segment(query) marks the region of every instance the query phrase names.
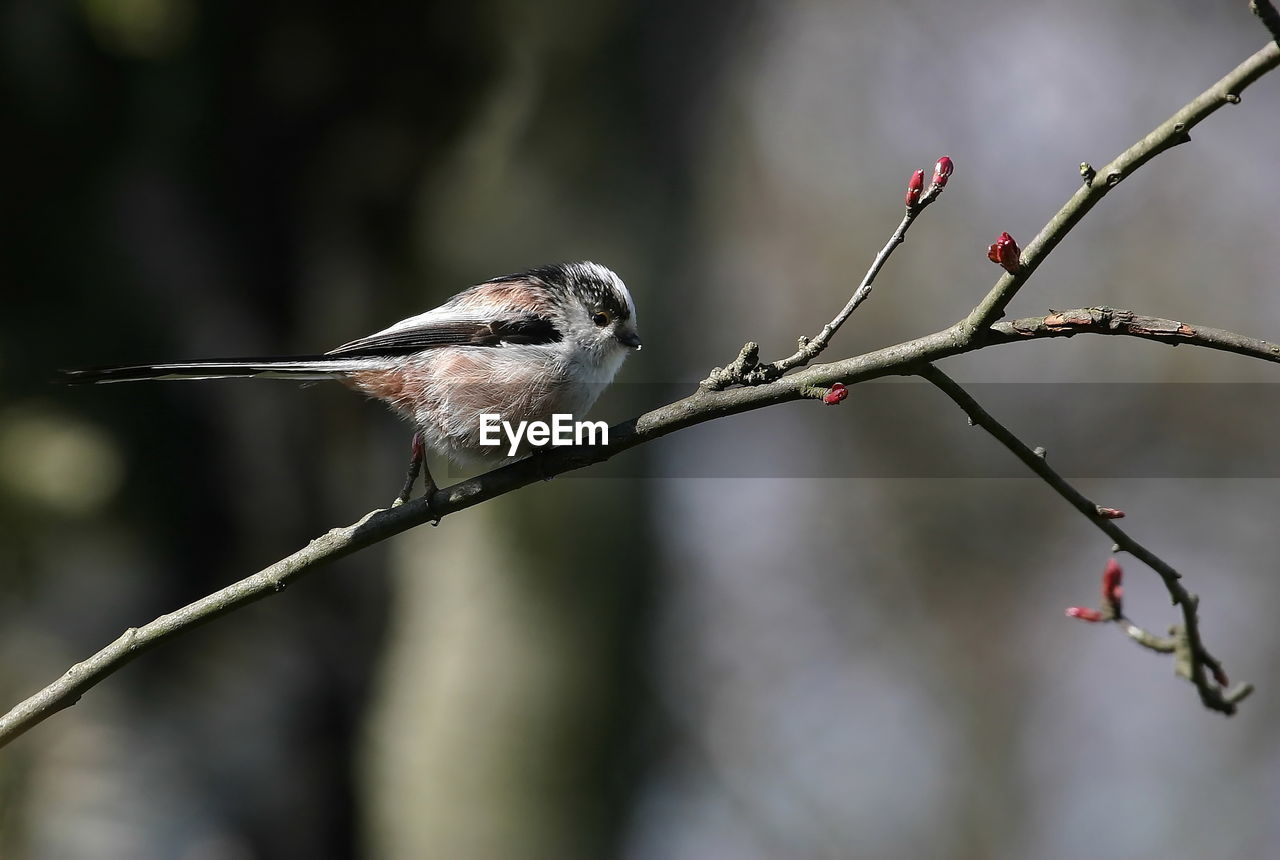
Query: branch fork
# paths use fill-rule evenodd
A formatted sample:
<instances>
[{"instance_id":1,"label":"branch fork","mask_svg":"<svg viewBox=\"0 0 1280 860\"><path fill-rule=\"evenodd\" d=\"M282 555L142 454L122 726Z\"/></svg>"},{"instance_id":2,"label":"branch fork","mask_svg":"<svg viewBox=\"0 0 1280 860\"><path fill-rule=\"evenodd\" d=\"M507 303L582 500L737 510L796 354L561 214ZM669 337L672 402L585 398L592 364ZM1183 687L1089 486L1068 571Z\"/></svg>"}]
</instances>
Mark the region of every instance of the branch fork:
<instances>
[{"instance_id":1,"label":"branch fork","mask_svg":"<svg viewBox=\"0 0 1280 860\"><path fill-rule=\"evenodd\" d=\"M126 633L0 717L0 747L78 700L81 695L142 653L198 625L280 591L324 564L413 528L553 476L611 458L618 453L696 424L778 403L807 398L839 403L854 384L893 375L916 374L937 386L969 415L970 424L982 426L1125 551L1156 571L1183 615L1168 639L1151 635L1115 612L1127 635L1155 651L1174 654L1178 674L1192 682L1206 707L1230 715L1253 688L1245 683L1229 691L1223 666L1203 646L1197 618L1198 598L1181 585L1179 573L1117 527L1118 510L1096 506L1049 468L1042 451L1033 450L987 414L965 391L933 366L934 361L996 345L1085 333L1133 336L1175 345L1182 342L1280 363L1280 347L1228 331L1103 308L1055 312L1042 317L1000 323L1005 308L1041 261L1112 187L1161 152L1188 139L1190 129L1225 104L1239 104L1241 91L1280 64L1280 18L1270 0L1254 0L1253 7L1274 39L1099 172L1086 163L1080 165L1081 186L1019 256L1016 274L1007 270L969 315L949 328L887 348L823 365L808 367L871 291L872 282L917 216L936 199L952 173L950 159L940 159L928 191L923 189L923 171L916 171L907 185L905 216L842 311L813 338L800 338L794 355L761 365L758 344L748 342L729 366L713 370L694 394L612 427L610 447L554 449L538 456L536 463L527 458L388 510L374 510L349 526L333 529L293 554L252 575ZM1081 617L1103 610L1079 608Z\"/></svg>"},{"instance_id":2,"label":"branch fork","mask_svg":"<svg viewBox=\"0 0 1280 860\"><path fill-rule=\"evenodd\" d=\"M834 336L854 312L869 297L875 279L895 249L905 241L907 231L922 212L938 199L954 170L953 160L943 155L937 162L928 190L923 190L923 170L916 170L910 178L904 200L905 212L900 223L876 257L862 280L840 312L813 338L800 336L796 352L782 359L762 364L758 360L759 345L750 341L744 346L736 360L726 367L716 367L700 384L700 390L717 391L736 385L757 386L775 382L789 371L807 365L825 350Z\"/></svg>"}]
</instances>

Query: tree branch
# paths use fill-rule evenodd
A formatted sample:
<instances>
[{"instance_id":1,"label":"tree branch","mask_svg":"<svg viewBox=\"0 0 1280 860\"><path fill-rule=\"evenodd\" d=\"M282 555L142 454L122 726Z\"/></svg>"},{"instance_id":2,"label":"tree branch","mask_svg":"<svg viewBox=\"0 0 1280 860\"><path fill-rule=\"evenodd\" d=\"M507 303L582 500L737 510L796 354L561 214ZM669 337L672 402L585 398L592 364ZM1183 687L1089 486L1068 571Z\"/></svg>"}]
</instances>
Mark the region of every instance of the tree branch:
<instances>
[{"instance_id":1,"label":"tree branch","mask_svg":"<svg viewBox=\"0 0 1280 860\"><path fill-rule=\"evenodd\" d=\"M331 530L302 549L256 573L124 635L0 717L0 747L63 708L73 705L82 694L142 653L183 632L257 600L271 596L325 564L420 525L479 504L547 478L610 459L621 452L685 428L727 416L813 396L811 392L841 382L851 385L887 376L909 374L920 365L995 345L1085 333L1132 336L1169 343L1182 343L1230 351L1276 361L1273 346L1230 332L1133 315L1133 320L1157 320L1161 325L1143 323L1153 328L1192 328L1192 332L1177 331L1175 339L1114 321L1131 312L1111 311L1111 321L1105 324L1058 326L1053 316L1002 323L974 338L963 338L964 321L927 336L842 361L817 365L767 385L712 391L700 389L692 395L610 428L610 446L593 448L559 447L435 492L429 508L425 499L369 513L353 525ZM1101 308L1058 312L1065 319L1092 318ZM1237 343L1256 345L1248 350L1227 345Z\"/></svg>"},{"instance_id":2,"label":"tree branch","mask_svg":"<svg viewBox=\"0 0 1280 860\"><path fill-rule=\"evenodd\" d=\"M832 365L820 365L765 386L718 391L699 390L692 395L610 428L608 447L557 447L435 492L429 501L422 497L392 508L375 510L349 526L333 529L293 554L252 575L140 627L127 630L121 637L0 717L0 747L58 711L76 703L82 694L141 654L183 632L246 605L279 592L325 564L420 525L441 518L537 482L608 459L624 451L686 427L754 409L808 397L807 388L830 383L836 377L860 381L898 373L907 366L960 352L951 329Z\"/></svg>"},{"instance_id":3,"label":"tree branch","mask_svg":"<svg viewBox=\"0 0 1280 860\"><path fill-rule=\"evenodd\" d=\"M756 386L773 382L790 370L807 365L825 350L834 336L862 302L869 298L875 279L895 249L905 241L906 233L920 214L939 197L952 172L952 160L944 156L937 164L929 189L921 196L923 184L923 171L917 170L909 183L904 216L868 269L862 280L840 312L814 338L800 337L797 352L785 358L764 364L758 362L759 345L753 342L746 343L735 361L723 368L717 367L699 385L706 390L722 390L734 385Z\"/></svg>"},{"instance_id":4,"label":"tree branch","mask_svg":"<svg viewBox=\"0 0 1280 860\"><path fill-rule=\"evenodd\" d=\"M1099 307L1050 312L1047 316L1027 318L993 324L980 338L984 344L1008 343L1030 338L1069 337L1082 333L1131 336L1175 346L1184 343L1280 363L1280 345L1217 328L1167 319L1140 315L1131 311Z\"/></svg>"},{"instance_id":5,"label":"tree branch","mask_svg":"<svg viewBox=\"0 0 1280 860\"><path fill-rule=\"evenodd\" d=\"M966 336L974 336L1003 317L1007 305L1043 261L1081 219L1112 189L1161 152L1190 140L1190 130L1224 105L1239 103L1241 94L1251 83L1280 64L1280 43L1270 42L1098 172L1087 163L1080 166L1084 183L1021 253L1021 265L1017 273L1005 273L966 319L965 330Z\"/></svg>"},{"instance_id":6,"label":"tree branch","mask_svg":"<svg viewBox=\"0 0 1280 860\"><path fill-rule=\"evenodd\" d=\"M1086 170L1087 181L1028 248L1019 275L1005 275L967 318L942 331L839 362L818 365L750 387L702 386L692 395L610 428L610 446L590 448L557 448L435 492L431 498L371 512L352 525L331 530L302 549L255 574L137 628L131 628L115 641L0 717L0 747L55 713L75 703L82 694L142 653L187 630L280 591L325 564L407 530L547 478L606 460L621 452L693 425L776 404L814 396L814 391L838 383L850 385L890 375L910 374L940 359L1002 343L1086 333L1119 334L1225 350L1275 361L1275 346L1228 332L1133 315L1126 321L1122 312L1086 309L992 326L1016 291L1065 234L1113 186L1164 149L1186 140L1187 131L1223 104L1238 102L1241 90L1280 63L1280 46L1272 42L1108 166L1100 179ZM1232 707L1243 696L1218 694L1204 680L1204 668L1212 659L1200 644L1192 594L1170 590L1180 596L1192 655L1192 679L1209 706ZM808 345L819 344L812 353L781 360L788 370L809 363L870 291L870 284L911 221L910 211L842 312ZM758 347L748 343L735 363L740 379L757 365ZM1179 588L1173 571L1134 542L1132 551ZM1160 328L1163 323L1176 325L1171 333Z\"/></svg>"},{"instance_id":7,"label":"tree branch","mask_svg":"<svg viewBox=\"0 0 1280 860\"><path fill-rule=\"evenodd\" d=\"M986 430L1088 520L1112 539L1116 547L1138 558L1160 576L1174 604L1182 607L1182 626L1171 632L1175 643L1183 639L1185 652L1177 668L1196 688L1205 706L1228 715L1235 714L1238 703L1252 692L1252 685L1242 684L1228 693L1214 678L1226 679L1219 663L1203 646L1197 614L1198 597L1186 590L1177 571L1118 526L1109 510L1101 508L1068 482L1049 465L1042 450L1034 450L987 412L959 385L935 366L927 363L918 369L917 374L936 386L963 410L975 424ZM1128 634L1141 643L1150 635L1130 623ZM1180 650L1175 646L1169 649L1153 640L1148 646L1154 650Z\"/></svg>"}]
</instances>

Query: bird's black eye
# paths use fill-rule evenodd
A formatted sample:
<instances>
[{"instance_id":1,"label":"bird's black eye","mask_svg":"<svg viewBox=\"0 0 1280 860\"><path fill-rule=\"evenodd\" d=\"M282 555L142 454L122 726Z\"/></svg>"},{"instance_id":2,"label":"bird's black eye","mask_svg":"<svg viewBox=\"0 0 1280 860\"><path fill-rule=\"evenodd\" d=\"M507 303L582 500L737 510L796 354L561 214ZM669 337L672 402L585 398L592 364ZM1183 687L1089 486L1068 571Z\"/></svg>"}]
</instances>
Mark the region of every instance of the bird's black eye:
<instances>
[{"instance_id":1,"label":"bird's black eye","mask_svg":"<svg viewBox=\"0 0 1280 860\"><path fill-rule=\"evenodd\" d=\"M612 318L609 312L601 309L593 312L591 319L597 326L602 328L606 326L610 323Z\"/></svg>"}]
</instances>

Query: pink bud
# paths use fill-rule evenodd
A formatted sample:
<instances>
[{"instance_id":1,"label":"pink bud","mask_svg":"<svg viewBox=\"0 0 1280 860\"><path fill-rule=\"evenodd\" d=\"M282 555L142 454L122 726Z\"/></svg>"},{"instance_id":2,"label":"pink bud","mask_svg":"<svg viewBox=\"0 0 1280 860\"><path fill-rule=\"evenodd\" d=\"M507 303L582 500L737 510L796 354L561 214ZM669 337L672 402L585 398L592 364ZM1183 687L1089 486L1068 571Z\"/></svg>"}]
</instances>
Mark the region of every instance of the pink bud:
<instances>
[{"instance_id":1,"label":"pink bud","mask_svg":"<svg viewBox=\"0 0 1280 860\"><path fill-rule=\"evenodd\" d=\"M1117 519L1124 518L1125 514L1123 511L1113 508L1101 506L1097 506L1097 512L1099 516L1105 519Z\"/></svg>"},{"instance_id":2,"label":"pink bud","mask_svg":"<svg viewBox=\"0 0 1280 860\"><path fill-rule=\"evenodd\" d=\"M1220 686L1225 687L1229 686L1229 679L1225 672L1220 665L1214 665L1211 670L1215 680Z\"/></svg>"},{"instance_id":3,"label":"pink bud","mask_svg":"<svg viewBox=\"0 0 1280 860\"><path fill-rule=\"evenodd\" d=\"M1103 615L1099 610L1085 607L1069 607L1064 611L1068 617L1072 617L1092 623L1104 620Z\"/></svg>"},{"instance_id":4,"label":"pink bud","mask_svg":"<svg viewBox=\"0 0 1280 860\"><path fill-rule=\"evenodd\" d=\"M945 187L949 178L953 171L954 167L953 161L948 156L943 156L937 161L932 179L932 185L940 188Z\"/></svg>"},{"instance_id":5,"label":"pink bud","mask_svg":"<svg viewBox=\"0 0 1280 860\"><path fill-rule=\"evenodd\" d=\"M918 169L913 174L909 182L907 191L905 197L905 204L908 209L914 208L917 204L924 186L924 171Z\"/></svg>"},{"instance_id":6,"label":"pink bud","mask_svg":"<svg viewBox=\"0 0 1280 860\"><path fill-rule=\"evenodd\" d=\"M834 383L822 399L824 404L835 405L843 401L848 395L848 391L847 386L842 383Z\"/></svg>"},{"instance_id":7,"label":"pink bud","mask_svg":"<svg viewBox=\"0 0 1280 860\"><path fill-rule=\"evenodd\" d=\"M996 241L988 249L988 259L1000 265L1011 274L1016 274L1021 269L1020 256L1020 250L1016 242L1008 232L1002 232Z\"/></svg>"},{"instance_id":8,"label":"pink bud","mask_svg":"<svg viewBox=\"0 0 1280 860\"><path fill-rule=\"evenodd\" d=\"M1102 578L1102 596L1105 603L1112 605L1119 614L1123 592L1121 585L1123 572L1121 567L1115 559L1109 559Z\"/></svg>"}]
</instances>

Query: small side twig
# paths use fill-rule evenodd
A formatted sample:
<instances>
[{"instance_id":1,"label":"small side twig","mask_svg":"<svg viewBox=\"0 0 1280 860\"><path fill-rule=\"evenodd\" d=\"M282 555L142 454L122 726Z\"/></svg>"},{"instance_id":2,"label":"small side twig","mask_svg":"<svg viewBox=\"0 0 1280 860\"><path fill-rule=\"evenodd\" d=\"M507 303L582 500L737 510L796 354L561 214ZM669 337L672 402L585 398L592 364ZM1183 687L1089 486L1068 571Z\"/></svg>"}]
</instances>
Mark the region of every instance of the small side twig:
<instances>
[{"instance_id":1,"label":"small side twig","mask_svg":"<svg viewBox=\"0 0 1280 860\"><path fill-rule=\"evenodd\" d=\"M836 333L856 310L870 295L875 279L895 249L904 242L907 231L921 212L938 199L954 168L952 160L944 155L937 164L928 190L923 192L923 171L917 169L908 185L903 218L885 245L876 256L862 280L840 312L814 337L800 336L796 352L785 358L762 364L758 362L758 345L751 342L746 344L735 362L724 368L717 367L699 384L703 390L721 390L732 385L756 386L774 381L793 369L805 366L825 350Z\"/></svg>"},{"instance_id":2,"label":"small side twig","mask_svg":"<svg viewBox=\"0 0 1280 860\"><path fill-rule=\"evenodd\" d=\"M1197 613L1198 598L1182 585L1180 573L1117 525L1115 512L1092 502L1051 467L1044 456L1024 443L1011 431L992 416L958 384L934 365L925 362L914 371L943 392L967 414L971 422L987 431L1092 523L1112 539L1116 547L1140 560L1160 576L1174 604L1181 608L1182 623L1174 633L1174 641L1183 640L1183 646L1174 650L1179 674L1185 676L1196 688L1203 704L1210 709L1229 715L1235 714L1238 704L1253 690L1251 685L1243 684L1229 691L1225 687L1226 677L1219 662L1207 651L1202 641Z\"/></svg>"},{"instance_id":3,"label":"small side twig","mask_svg":"<svg viewBox=\"0 0 1280 860\"><path fill-rule=\"evenodd\" d=\"M1115 559L1110 559L1102 576L1101 605L1097 608L1072 606L1066 609L1065 615L1092 623L1116 623L1126 635L1142 647L1160 654L1173 654L1175 663L1175 674L1190 680L1195 675L1195 664L1198 659L1219 687L1225 688L1231 684L1219 661L1203 649L1197 627L1171 626L1168 637L1162 637L1139 626L1123 613L1122 567ZM1253 685L1244 683L1225 695L1226 701L1237 704L1253 692ZM1193 610L1198 602L1196 595L1190 594L1189 600Z\"/></svg>"}]
</instances>

